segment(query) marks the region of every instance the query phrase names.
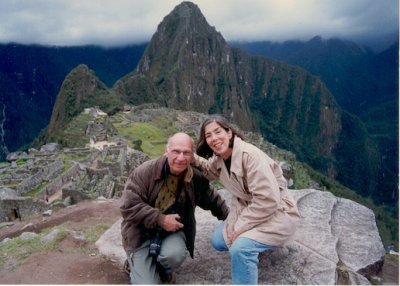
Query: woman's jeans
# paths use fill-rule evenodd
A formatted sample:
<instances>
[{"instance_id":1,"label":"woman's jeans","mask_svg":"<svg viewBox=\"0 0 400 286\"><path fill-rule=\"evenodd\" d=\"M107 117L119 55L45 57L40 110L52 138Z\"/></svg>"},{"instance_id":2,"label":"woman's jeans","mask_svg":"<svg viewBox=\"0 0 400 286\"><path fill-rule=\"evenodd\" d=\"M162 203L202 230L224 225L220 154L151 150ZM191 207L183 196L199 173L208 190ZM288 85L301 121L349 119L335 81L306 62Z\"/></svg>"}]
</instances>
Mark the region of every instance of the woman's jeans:
<instances>
[{"instance_id":1,"label":"woman's jeans","mask_svg":"<svg viewBox=\"0 0 400 286\"><path fill-rule=\"evenodd\" d=\"M258 265L259 261L258 259L259 253L266 251L275 247L265 244L263 244L249 238L241 237L236 238L229 249L222 234L224 223L220 223L215 230L211 239L212 246L219 251L229 251L231 262L231 268L232 284L238 285L239 284L258 284Z\"/></svg>"}]
</instances>

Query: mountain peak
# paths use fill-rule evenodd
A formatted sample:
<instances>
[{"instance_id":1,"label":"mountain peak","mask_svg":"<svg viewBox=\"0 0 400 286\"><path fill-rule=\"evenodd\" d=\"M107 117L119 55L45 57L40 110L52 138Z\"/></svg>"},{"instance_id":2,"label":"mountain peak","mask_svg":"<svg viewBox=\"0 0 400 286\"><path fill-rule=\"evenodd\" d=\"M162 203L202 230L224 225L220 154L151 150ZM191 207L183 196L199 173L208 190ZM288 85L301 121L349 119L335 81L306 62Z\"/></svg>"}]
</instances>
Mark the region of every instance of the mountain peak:
<instances>
[{"instance_id":1,"label":"mountain peak","mask_svg":"<svg viewBox=\"0 0 400 286\"><path fill-rule=\"evenodd\" d=\"M162 22L163 23L167 22L168 24L168 20L172 19L177 20L184 21L183 23L187 25L189 24L193 24L193 22L195 22L208 25L208 24L199 7L195 4L191 2L183 2L175 7L170 13L170 14L166 16Z\"/></svg>"},{"instance_id":2,"label":"mountain peak","mask_svg":"<svg viewBox=\"0 0 400 286\"><path fill-rule=\"evenodd\" d=\"M216 31L214 27L210 26L198 7L190 2L182 2L173 9L161 22L146 49L137 67L137 73L151 80L159 91L158 102L167 106L172 106L184 109L192 109L199 112L208 112L211 105L216 104L213 97L216 92L216 81L220 78L219 73L233 69L232 60L232 51L220 33ZM132 82L128 84L125 80L116 85L116 89L126 89L120 85L136 85ZM127 78L127 82L134 79Z\"/></svg>"},{"instance_id":3,"label":"mountain peak","mask_svg":"<svg viewBox=\"0 0 400 286\"><path fill-rule=\"evenodd\" d=\"M180 17L189 17L194 14L198 14L202 16L202 14L199 8L196 4L193 3L188 1L185 1L180 4L176 6L170 14L176 13L179 14Z\"/></svg>"},{"instance_id":4,"label":"mountain peak","mask_svg":"<svg viewBox=\"0 0 400 286\"><path fill-rule=\"evenodd\" d=\"M153 37L152 41L158 37L161 39L171 38L173 39L177 38L179 39L183 36L190 36L194 34L198 34L205 35L216 32L214 28L210 26L198 6L191 2L183 2L176 6L163 20L158 26L157 31Z\"/></svg>"}]
</instances>

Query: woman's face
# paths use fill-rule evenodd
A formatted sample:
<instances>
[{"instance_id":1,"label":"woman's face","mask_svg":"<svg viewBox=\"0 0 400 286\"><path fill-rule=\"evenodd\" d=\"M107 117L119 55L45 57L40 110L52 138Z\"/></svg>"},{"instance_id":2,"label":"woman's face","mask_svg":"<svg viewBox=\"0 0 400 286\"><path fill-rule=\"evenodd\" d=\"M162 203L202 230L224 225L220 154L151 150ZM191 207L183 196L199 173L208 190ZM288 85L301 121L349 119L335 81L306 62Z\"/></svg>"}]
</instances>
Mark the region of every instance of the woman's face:
<instances>
[{"instance_id":1,"label":"woman's face","mask_svg":"<svg viewBox=\"0 0 400 286\"><path fill-rule=\"evenodd\" d=\"M212 122L205 127L205 138L208 145L213 151L216 154L220 156L224 159L226 159L230 157L232 153L232 149L229 146L230 139L232 138L232 132L230 129L227 131L223 128L216 122Z\"/></svg>"}]
</instances>

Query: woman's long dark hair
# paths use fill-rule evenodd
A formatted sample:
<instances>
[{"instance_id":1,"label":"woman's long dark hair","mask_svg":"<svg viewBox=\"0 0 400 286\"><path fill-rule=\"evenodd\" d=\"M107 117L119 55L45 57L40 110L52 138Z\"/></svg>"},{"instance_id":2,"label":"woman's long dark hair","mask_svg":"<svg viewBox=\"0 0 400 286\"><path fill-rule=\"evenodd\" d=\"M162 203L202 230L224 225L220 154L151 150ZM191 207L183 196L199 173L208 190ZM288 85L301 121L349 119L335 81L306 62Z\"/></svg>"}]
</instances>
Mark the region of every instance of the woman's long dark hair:
<instances>
[{"instance_id":1,"label":"woman's long dark hair","mask_svg":"<svg viewBox=\"0 0 400 286\"><path fill-rule=\"evenodd\" d=\"M229 147L233 147L233 145L234 137L237 136L244 140L244 135L231 126L227 119L226 119L222 116L218 114L214 114L209 117L203 122L200 130L200 134L199 138L197 142L196 153L200 156L207 158L211 157L213 155L213 151L212 150L208 145L206 141L205 134L205 130L206 126L213 122L217 123L221 127L228 132L230 129L232 132L232 137L229 144Z\"/></svg>"}]
</instances>

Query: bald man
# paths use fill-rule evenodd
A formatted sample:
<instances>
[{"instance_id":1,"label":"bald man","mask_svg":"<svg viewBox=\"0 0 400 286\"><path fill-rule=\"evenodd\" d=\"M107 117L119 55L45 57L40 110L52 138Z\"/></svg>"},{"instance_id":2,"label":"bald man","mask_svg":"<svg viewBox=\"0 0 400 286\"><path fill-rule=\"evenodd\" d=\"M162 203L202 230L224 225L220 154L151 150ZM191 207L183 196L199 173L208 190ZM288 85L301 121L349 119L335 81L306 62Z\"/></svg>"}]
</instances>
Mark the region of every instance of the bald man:
<instances>
[{"instance_id":1,"label":"bald man","mask_svg":"<svg viewBox=\"0 0 400 286\"><path fill-rule=\"evenodd\" d=\"M224 220L228 214L228 208L223 200L210 184L208 180L196 169L190 166L193 154L193 139L185 133L175 133L168 141L164 155L159 158L148 161L136 168L130 175L125 185L122 200L123 204L120 208L123 219L121 227L122 242L127 255L127 260L130 270L130 279L132 284L150 284L171 283L175 282L174 270L182 264L188 253L193 257L195 234L195 219L194 210L197 205L206 210L210 210L212 214L220 220Z\"/></svg>"}]
</instances>

